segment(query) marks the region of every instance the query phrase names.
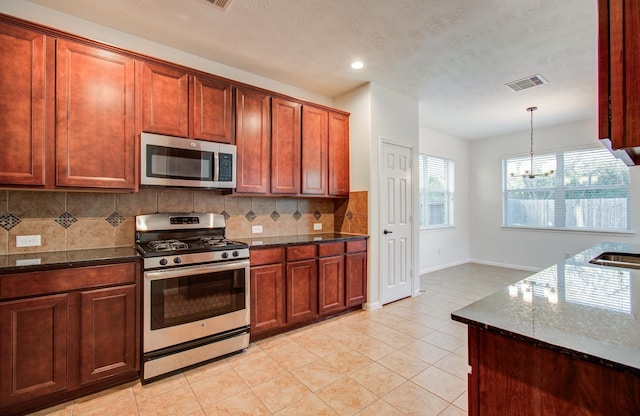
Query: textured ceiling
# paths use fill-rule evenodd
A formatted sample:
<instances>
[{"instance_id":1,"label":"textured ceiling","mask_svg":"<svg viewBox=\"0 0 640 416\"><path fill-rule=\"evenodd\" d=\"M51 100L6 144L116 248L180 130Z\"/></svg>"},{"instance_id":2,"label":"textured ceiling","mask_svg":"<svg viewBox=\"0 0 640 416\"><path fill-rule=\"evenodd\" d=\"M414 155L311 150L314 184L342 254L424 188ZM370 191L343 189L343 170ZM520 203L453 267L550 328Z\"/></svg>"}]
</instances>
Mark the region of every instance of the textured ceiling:
<instances>
[{"instance_id":1,"label":"textured ceiling","mask_svg":"<svg viewBox=\"0 0 640 416\"><path fill-rule=\"evenodd\" d=\"M333 98L368 81L420 100L420 124L460 138L475 139L527 129L529 117L526 108L536 104L535 126L539 127L595 117L597 82L597 33L596 0L233 0L225 12L203 0L29 0L34 3L148 39L237 68ZM515 93L503 84L534 74L541 74L549 84ZM356 72L348 66L353 59L362 59L366 67Z\"/></svg>"}]
</instances>

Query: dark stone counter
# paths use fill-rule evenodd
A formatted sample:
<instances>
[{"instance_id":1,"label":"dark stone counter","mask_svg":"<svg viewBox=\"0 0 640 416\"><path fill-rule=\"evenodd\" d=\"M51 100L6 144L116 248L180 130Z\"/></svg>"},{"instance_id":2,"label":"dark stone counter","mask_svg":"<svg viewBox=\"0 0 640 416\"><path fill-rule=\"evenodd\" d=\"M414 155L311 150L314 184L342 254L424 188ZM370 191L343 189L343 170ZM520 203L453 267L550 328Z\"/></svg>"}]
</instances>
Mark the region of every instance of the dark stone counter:
<instances>
[{"instance_id":1,"label":"dark stone counter","mask_svg":"<svg viewBox=\"0 0 640 416\"><path fill-rule=\"evenodd\" d=\"M339 233L325 233L321 234L316 234L294 235L244 239L238 239L249 244L250 248L267 247L273 247L291 245L298 245L321 242L344 241L363 239L369 237L366 235L351 234Z\"/></svg>"},{"instance_id":2,"label":"dark stone counter","mask_svg":"<svg viewBox=\"0 0 640 416\"><path fill-rule=\"evenodd\" d=\"M640 245L616 243L601 243L485 298L452 313L452 319L473 326L560 352L573 355L601 365L618 368L640 374L640 323L637 318L640 307L640 270L594 265L588 261L604 252L640 253Z\"/></svg>"},{"instance_id":3,"label":"dark stone counter","mask_svg":"<svg viewBox=\"0 0 640 416\"><path fill-rule=\"evenodd\" d=\"M138 253L132 245L131 247L116 247L92 249L34 253L0 255L0 274L16 273L63 268L74 267L85 265L91 265L130 262L138 260Z\"/></svg>"}]
</instances>

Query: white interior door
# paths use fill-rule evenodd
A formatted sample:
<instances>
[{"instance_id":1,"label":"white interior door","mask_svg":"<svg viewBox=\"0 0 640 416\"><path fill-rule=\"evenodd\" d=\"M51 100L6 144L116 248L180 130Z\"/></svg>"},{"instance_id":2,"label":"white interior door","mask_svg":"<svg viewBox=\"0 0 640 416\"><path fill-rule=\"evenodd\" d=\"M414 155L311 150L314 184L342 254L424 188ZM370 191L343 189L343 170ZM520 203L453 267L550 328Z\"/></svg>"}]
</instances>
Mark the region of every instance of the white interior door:
<instances>
[{"instance_id":1,"label":"white interior door","mask_svg":"<svg viewBox=\"0 0 640 416\"><path fill-rule=\"evenodd\" d=\"M384 304L410 296L412 292L412 273L411 268L413 251L412 246L412 184L411 149L406 147L382 141L380 164L380 191L381 203L380 207L381 229L381 262L380 266L381 284L381 303Z\"/></svg>"}]
</instances>

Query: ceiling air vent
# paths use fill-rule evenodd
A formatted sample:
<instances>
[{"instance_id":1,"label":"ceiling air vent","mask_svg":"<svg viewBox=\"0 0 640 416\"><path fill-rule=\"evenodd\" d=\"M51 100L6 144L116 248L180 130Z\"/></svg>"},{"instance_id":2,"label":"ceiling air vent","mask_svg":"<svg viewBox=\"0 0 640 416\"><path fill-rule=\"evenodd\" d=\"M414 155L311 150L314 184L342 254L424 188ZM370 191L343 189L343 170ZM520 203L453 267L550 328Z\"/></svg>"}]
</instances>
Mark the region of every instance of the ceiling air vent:
<instances>
[{"instance_id":1,"label":"ceiling air vent","mask_svg":"<svg viewBox=\"0 0 640 416\"><path fill-rule=\"evenodd\" d=\"M545 84L547 84L547 82L541 75L537 74L528 77L505 84L508 87L515 92Z\"/></svg>"},{"instance_id":2,"label":"ceiling air vent","mask_svg":"<svg viewBox=\"0 0 640 416\"><path fill-rule=\"evenodd\" d=\"M210 3L216 7L224 11L227 9L230 4L232 0L205 0Z\"/></svg>"}]
</instances>

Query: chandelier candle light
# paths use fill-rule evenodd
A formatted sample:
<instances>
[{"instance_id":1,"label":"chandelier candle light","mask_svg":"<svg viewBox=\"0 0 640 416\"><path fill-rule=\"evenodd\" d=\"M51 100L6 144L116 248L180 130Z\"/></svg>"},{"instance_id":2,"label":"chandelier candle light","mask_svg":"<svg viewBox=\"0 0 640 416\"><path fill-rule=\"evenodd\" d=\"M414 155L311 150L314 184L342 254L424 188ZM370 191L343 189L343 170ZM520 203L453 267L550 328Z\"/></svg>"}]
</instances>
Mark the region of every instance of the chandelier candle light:
<instances>
[{"instance_id":1,"label":"chandelier candle light","mask_svg":"<svg viewBox=\"0 0 640 416\"><path fill-rule=\"evenodd\" d=\"M537 110L537 107L533 106L526 109L530 114L530 170L525 170L524 174L520 175L524 178L528 178L531 179L535 178L539 176L547 176L554 173L554 170L550 170L545 172L539 173L533 173L533 158L534 154L533 145L533 112ZM518 176L514 173L511 173L511 177Z\"/></svg>"}]
</instances>

